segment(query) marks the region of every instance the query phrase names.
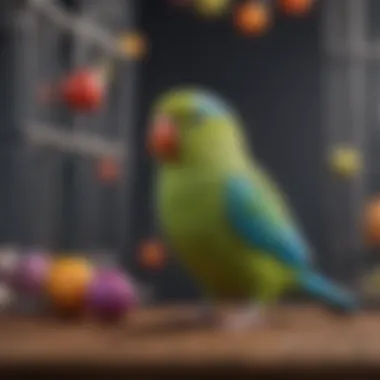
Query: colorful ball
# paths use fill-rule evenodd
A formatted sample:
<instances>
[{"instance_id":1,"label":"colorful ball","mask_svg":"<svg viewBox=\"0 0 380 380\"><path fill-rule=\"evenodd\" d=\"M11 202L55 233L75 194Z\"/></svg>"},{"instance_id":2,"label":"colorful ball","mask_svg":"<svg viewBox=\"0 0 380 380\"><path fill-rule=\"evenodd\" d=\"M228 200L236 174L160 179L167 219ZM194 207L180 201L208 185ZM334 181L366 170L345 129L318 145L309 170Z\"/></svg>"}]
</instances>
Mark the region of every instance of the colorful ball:
<instances>
[{"instance_id":1,"label":"colorful ball","mask_svg":"<svg viewBox=\"0 0 380 380\"><path fill-rule=\"evenodd\" d=\"M330 169L341 177L345 178L349 178L353 177L361 171L363 167L363 158L361 154L358 150L353 147L347 146L338 146L332 149L329 159Z\"/></svg>"},{"instance_id":2,"label":"colorful ball","mask_svg":"<svg viewBox=\"0 0 380 380\"><path fill-rule=\"evenodd\" d=\"M32 252L27 254L19 260L17 267L13 274L13 278L12 283L17 291L21 293L32 294L38 294L43 288L45 284L50 267L50 260L49 256L43 253L36 252Z\"/></svg>"},{"instance_id":3,"label":"colorful ball","mask_svg":"<svg viewBox=\"0 0 380 380\"><path fill-rule=\"evenodd\" d=\"M380 197L374 197L366 206L364 212L364 216L363 218L365 239L366 243L370 246L376 247L380 246Z\"/></svg>"},{"instance_id":4,"label":"colorful ball","mask_svg":"<svg viewBox=\"0 0 380 380\"><path fill-rule=\"evenodd\" d=\"M313 8L315 1L316 0L279 0L279 5L282 11L286 14L292 16L298 16L303 15L308 12Z\"/></svg>"},{"instance_id":5,"label":"colorful ball","mask_svg":"<svg viewBox=\"0 0 380 380\"><path fill-rule=\"evenodd\" d=\"M118 45L121 52L123 54L128 58L139 60L143 58L147 55L148 49L148 41L141 33L137 32L130 32L125 34L121 36L118 42Z\"/></svg>"},{"instance_id":6,"label":"colorful ball","mask_svg":"<svg viewBox=\"0 0 380 380\"><path fill-rule=\"evenodd\" d=\"M194 3L193 1L195 10L200 16L205 17L217 17L222 15L226 13L229 9L230 3L231 5L231 0L195 0Z\"/></svg>"},{"instance_id":7,"label":"colorful ball","mask_svg":"<svg viewBox=\"0 0 380 380\"><path fill-rule=\"evenodd\" d=\"M95 71L90 69L84 69L69 75L70 76L63 81L61 88L61 95L64 102L75 111L88 112L97 111L103 103L105 90L104 89L104 85Z\"/></svg>"},{"instance_id":8,"label":"colorful ball","mask_svg":"<svg viewBox=\"0 0 380 380\"><path fill-rule=\"evenodd\" d=\"M63 311L70 312L78 312L83 310L87 288L93 277L93 267L89 262L83 258L62 258L64 259L59 259L53 263L46 283L46 288L47 294L50 300L55 307Z\"/></svg>"},{"instance_id":9,"label":"colorful ball","mask_svg":"<svg viewBox=\"0 0 380 380\"><path fill-rule=\"evenodd\" d=\"M96 317L103 320L113 320L121 318L137 304L137 294L132 282L128 278L128 277L117 270L107 269L105 270L100 270L94 277L88 289L87 296L87 304L89 312Z\"/></svg>"},{"instance_id":10,"label":"colorful ball","mask_svg":"<svg viewBox=\"0 0 380 380\"><path fill-rule=\"evenodd\" d=\"M138 254L138 261L141 267L145 269L158 270L163 269L167 261L167 257L165 251L165 247L159 240L151 239L143 243L140 248Z\"/></svg>"},{"instance_id":11,"label":"colorful ball","mask_svg":"<svg viewBox=\"0 0 380 380\"><path fill-rule=\"evenodd\" d=\"M245 35L260 36L267 32L272 25L273 19L272 11L266 3L258 1L247 1L237 6L234 16L234 23L236 27L240 32Z\"/></svg>"}]
</instances>

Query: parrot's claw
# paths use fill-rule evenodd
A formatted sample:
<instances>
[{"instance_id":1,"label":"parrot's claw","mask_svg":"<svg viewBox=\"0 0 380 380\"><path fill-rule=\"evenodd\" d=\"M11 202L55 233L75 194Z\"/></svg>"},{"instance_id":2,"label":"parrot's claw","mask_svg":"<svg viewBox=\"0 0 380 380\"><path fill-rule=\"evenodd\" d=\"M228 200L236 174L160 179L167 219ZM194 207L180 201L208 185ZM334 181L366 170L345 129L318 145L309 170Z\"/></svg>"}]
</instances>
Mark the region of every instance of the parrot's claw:
<instances>
[{"instance_id":1,"label":"parrot's claw","mask_svg":"<svg viewBox=\"0 0 380 380\"><path fill-rule=\"evenodd\" d=\"M256 328L262 327L265 323L262 313L257 307L253 309L245 310L231 314L225 317L222 321L222 327L224 330L234 332L243 331L253 327L258 327Z\"/></svg>"}]
</instances>

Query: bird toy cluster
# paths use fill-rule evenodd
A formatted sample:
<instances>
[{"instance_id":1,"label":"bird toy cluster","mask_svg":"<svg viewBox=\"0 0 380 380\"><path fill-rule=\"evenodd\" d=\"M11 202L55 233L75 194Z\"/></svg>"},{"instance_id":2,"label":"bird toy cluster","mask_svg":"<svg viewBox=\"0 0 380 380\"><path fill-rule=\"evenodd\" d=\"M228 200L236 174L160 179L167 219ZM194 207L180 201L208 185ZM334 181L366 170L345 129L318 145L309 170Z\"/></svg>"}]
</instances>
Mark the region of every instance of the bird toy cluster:
<instances>
[{"instance_id":1,"label":"bird toy cluster","mask_svg":"<svg viewBox=\"0 0 380 380\"><path fill-rule=\"evenodd\" d=\"M302 16L311 11L314 6L315 0L246 0L242 1L226 0L171 0L175 5L180 6L187 7L195 10L198 15L205 18L217 18L232 12L234 25L241 34L249 36L260 36L269 31L273 24L274 16L277 10L288 16Z\"/></svg>"},{"instance_id":2,"label":"bird toy cluster","mask_svg":"<svg viewBox=\"0 0 380 380\"><path fill-rule=\"evenodd\" d=\"M102 110L107 98L108 89L111 83L112 69L110 61L95 65L77 69L63 77L58 83L53 83L40 87L39 99L47 106L54 104L52 103L62 104L69 109L77 114L82 114L87 115L94 114ZM114 184L121 176L119 164L115 158L110 156L107 156L100 159L96 167L96 176L102 184Z\"/></svg>"},{"instance_id":3,"label":"bird toy cluster","mask_svg":"<svg viewBox=\"0 0 380 380\"><path fill-rule=\"evenodd\" d=\"M55 82L41 84L37 91L37 97L42 104L46 106L54 104L63 104L69 109L77 113L87 114L91 114L100 110L104 104L109 86L112 81L113 67L113 59L110 57L100 59L96 62L86 66L77 68L71 71ZM123 57L127 60L141 60L146 54L148 49L148 45L146 40L142 34L137 32L130 32L121 35L117 41L117 47Z\"/></svg>"},{"instance_id":4,"label":"bird toy cluster","mask_svg":"<svg viewBox=\"0 0 380 380\"><path fill-rule=\"evenodd\" d=\"M45 81L37 86L36 92L36 97L39 103L42 108L49 108L53 106L63 107L67 110L77 115L86 115L88 116L100 114L106 107L111 86L114 82L114 59L111 57L101 57L93 62L83 66L74 68L60 77ZM121 34L117 39L117 48L122 58L126 60L140 60L144 58L148 50L148 44L146 39L140 32L129 32ZM122 175L120 168L120 164L114 157L103 157L99 161L96 167L96 176L100 182L107 185L116 183Z\"/></svg>"},{"instance_id":5,"label":"bird toy cluster","mask_svg":"<svg viewBox=\"0 0 380 380\"><path fill-rule=\"evenodd\" d=\"M128 312L138 305L138 293L137 286L128 274L116 267L99 266L84 257L71 256L55 257L43 252L38 251L28 252L24 254L14 251L0 252L0 272L4 290L8 287L8 294L13 294L13 300L8 296L8 306L17 302L17 298L23 300L27 298L39 300L41 305L57 314L69 316L81 316L88 315L96 319L104 321L121 319L126 316ZM3 308L6 299L3 299Z\"/></svg>"}]
</instances>

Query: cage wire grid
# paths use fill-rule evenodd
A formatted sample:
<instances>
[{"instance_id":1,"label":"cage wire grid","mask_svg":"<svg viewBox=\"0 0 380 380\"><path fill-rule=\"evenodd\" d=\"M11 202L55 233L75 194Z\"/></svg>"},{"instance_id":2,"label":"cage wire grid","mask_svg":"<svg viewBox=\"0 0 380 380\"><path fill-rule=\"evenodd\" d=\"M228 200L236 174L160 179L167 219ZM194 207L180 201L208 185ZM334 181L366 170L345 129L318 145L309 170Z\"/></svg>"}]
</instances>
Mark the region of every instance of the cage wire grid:
<instances>
[{"instance_id":1,"label":"cage wire grid","mask_svg":"<svg viewBox=\"0 0 380 380\"><path fill-rule=\"evenodd\" d=\"M325 0L323 4L322 25L322 48L324 55L324 74L322 83L323 113L323 125L326 151L325 158L335 146L347 145L356 148L360 153L364 163L362 171L348 181L342 181L327 174L325 179L326 217L326 229L328 241L329 261L328 266L334 275L343 278L361 293L361 278L372 265L368 248L364 245L362 220L363 212L373 190L371 186L376 169L375 158L370 149L375 136L380 133L378 126L379 82L376 78L380 76L380 36L373 35L371 18L380 12L380 8L376 9L373 0ZM380 304L380 296L376 300L368 300L369 304Z\"/></svg>"},{"instance_id":2,"label":"cage wire grid","mask_svg":"<svg viewBox=\"0 0 380 380\"><path fill-rule=\"evenodd\" d=\"M131 241L130 217L127 212L130 208L131 198L130 186L133 182L133 146L134 128L135 89L136 64L128 60L117 51L117 36L115 31L108 31L106 27L91 19L86 11L93 2L89 0L82 0L81 5L81 12L68 12L63 6L51 1L29 1L14 6L18 9L12 13L14 20L12 37L14 41L14 59L15 67L13 96L15 125L21 142L12 154L17 157L13 162L15 190L12 197L15 226L11 239L26 244L46 244L54 245L58 231L63 225L50 219L50 232L36 234L42 238L36 238L31 231L38 220L38 207L43 202L35 193L39 187L31 159L42 152L60 152L61 157L75 159L76 172L74 176L74 187L83 188L84 184L80 177L81 171L78 167L80 160L94 160L103 157L113 157L119 162L122 175L112 196L112 202L105 207L113 208L118 217L114 220L115 238L109 247L99 246L90 248L110 249L119 253L125 252ZM117 80L126 83L119 89L117 103L113 105L112 122L109 115L101 115L102 126L92 127L90 118L66 114L63 121L41 119L36 98L36 90L40 80L40 63L44 58L41 54L41 36L37 33L42 21L50 23L51 33L69 34L72 38L72 47L66 69L74 68L89 63L86 54L89 46L96 45L105 55L115 60ZM123 28L132 29L134 21L134 0L120 1L124 4ZM107 133L107 124L116 123L119 128L116 134ZM54 214L62 218L57 211L51 211L50 218ZM55 73L63 74L64 70L57 69ZM55 175L56 181L50 180L58 184L59 179ZM25 194L28 187L31 194ZM49 64L57 66L57 61ZM38 175L48 176L46 172ZM92 234L98 233L99 227ZM49 28L44 32L49 34ZM53 191L54 185L49 190ZM51 238L46 238L47 233Z\"/></svg>"}]
</instances>

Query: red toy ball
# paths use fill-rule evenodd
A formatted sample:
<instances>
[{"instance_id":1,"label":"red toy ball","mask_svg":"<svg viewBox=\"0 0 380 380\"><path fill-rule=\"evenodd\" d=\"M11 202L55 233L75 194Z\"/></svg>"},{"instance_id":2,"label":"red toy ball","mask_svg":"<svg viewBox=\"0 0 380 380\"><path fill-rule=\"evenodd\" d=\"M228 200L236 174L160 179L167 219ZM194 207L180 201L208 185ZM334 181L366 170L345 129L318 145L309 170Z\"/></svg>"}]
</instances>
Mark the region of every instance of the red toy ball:
<instances>
[{"instance_id":1,"label":"red toy ball","mask_svg":"<svg viewBox=\"0 0 380 380\"><path fill-rule=\"evenodd\" d=\"M86 112L97 111L101 106L104 99L104 88L103 84L96 74L91 70L82 70L71 75L62 83L61 94L63 101L70 107L75 110Z\"/></svg>"},{"instance_id":2,"label":"red toy ball","mask_svg":"<svg viewBox=\"0 0 380 380\"><path fill-rule=\"evenodd\" d=\"M121 319L126 315L126 313L135 307L137 303L137 295L136 290L133 284L126 275L117 270L108 269L98 270L89 286L86 298L88 311L95 317L105 321Z\"/></svg>"}]
</instances>

